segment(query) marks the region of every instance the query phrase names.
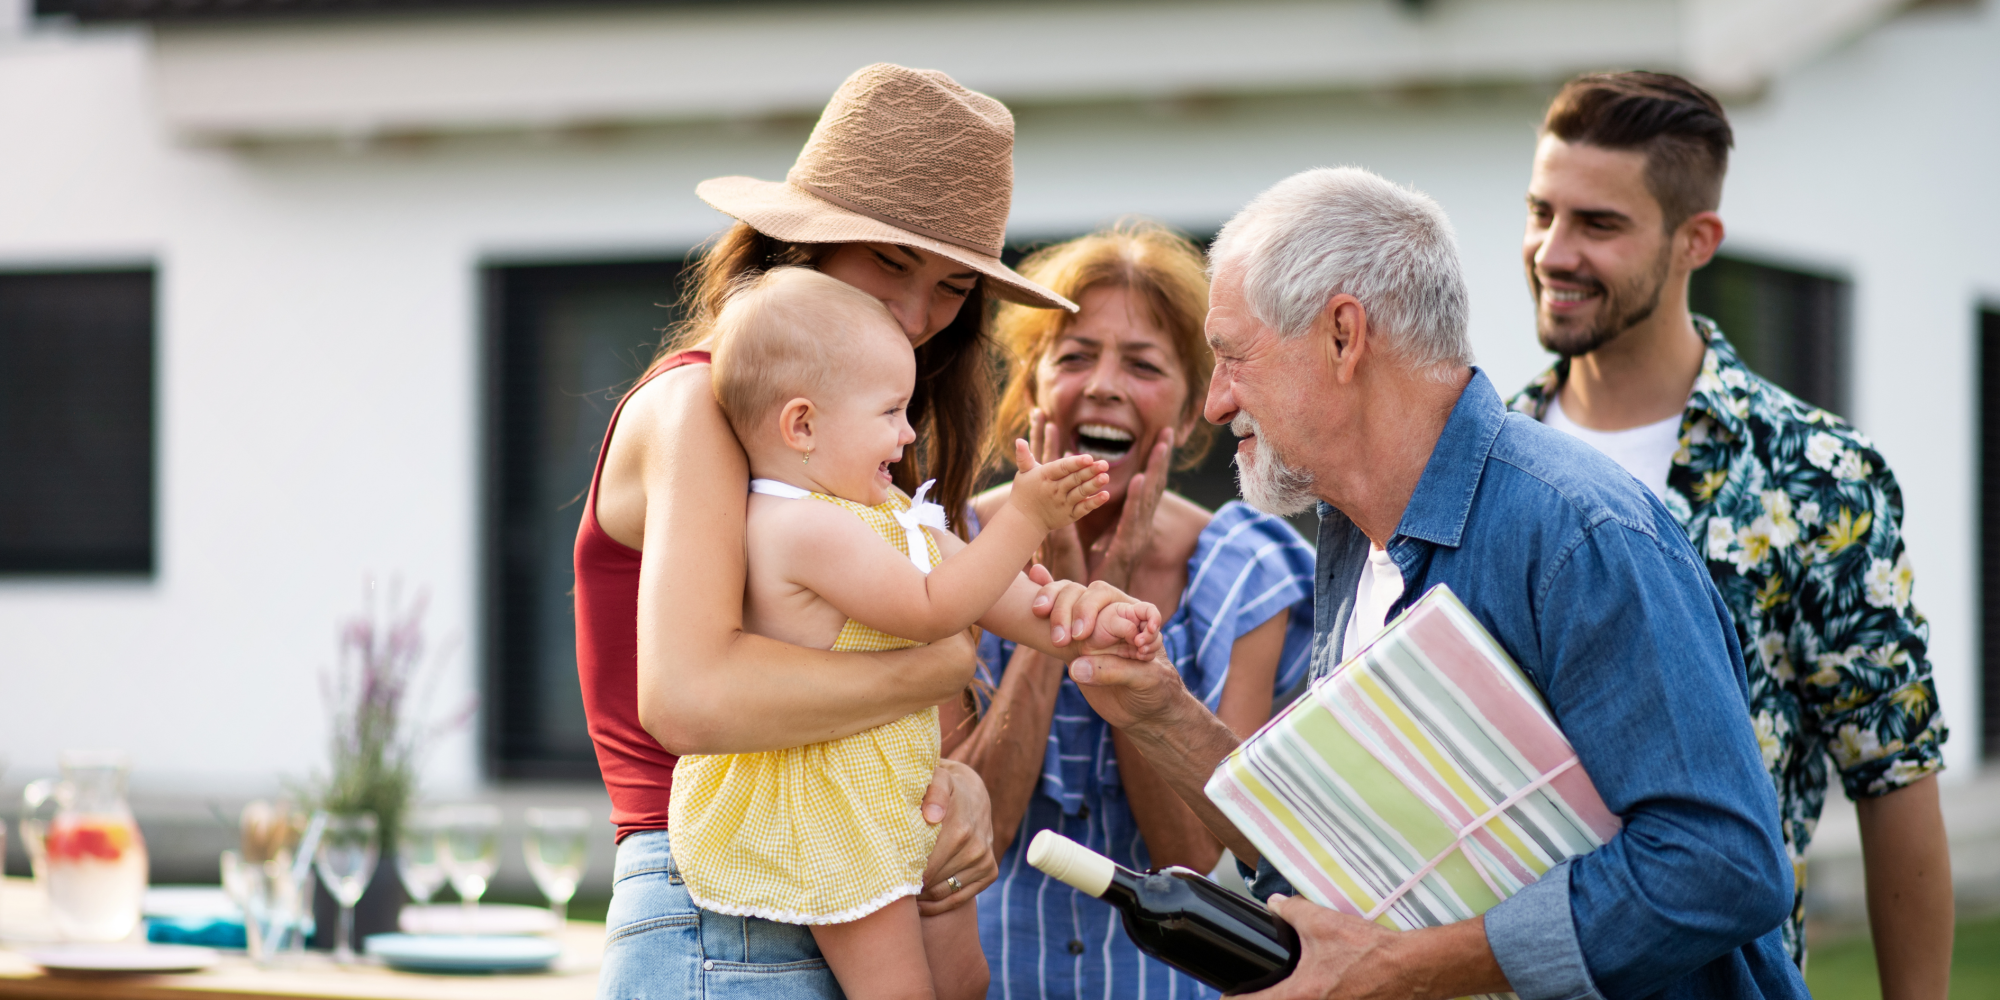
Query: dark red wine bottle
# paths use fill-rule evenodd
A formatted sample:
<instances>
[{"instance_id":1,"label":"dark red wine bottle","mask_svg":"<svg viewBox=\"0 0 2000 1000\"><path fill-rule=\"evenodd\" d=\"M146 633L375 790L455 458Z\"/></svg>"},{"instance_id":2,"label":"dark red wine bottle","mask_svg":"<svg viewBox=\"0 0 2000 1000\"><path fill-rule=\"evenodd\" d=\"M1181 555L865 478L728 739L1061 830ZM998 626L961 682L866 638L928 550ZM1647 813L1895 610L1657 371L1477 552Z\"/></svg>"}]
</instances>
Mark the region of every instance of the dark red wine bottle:
<instances>
[{"instance_id":1,"label":"dark red wine bottle","mask_svg":"<svg viewBox=\"0 0 2000 1000\"><path fill-rule=\"evenodd\" d=\"M1179 866L1141 873L1127 869L1055 832L1046 829L1035 836L1028 849L1027 862L1052 877L1118 908L1128 935L1141 950L1227 994L1252 992L1278 983L1290 975L1298 962L1299 944L1295 930L1262 905L1230 891L1194 871Z\"/></svg>"}]
</instances>

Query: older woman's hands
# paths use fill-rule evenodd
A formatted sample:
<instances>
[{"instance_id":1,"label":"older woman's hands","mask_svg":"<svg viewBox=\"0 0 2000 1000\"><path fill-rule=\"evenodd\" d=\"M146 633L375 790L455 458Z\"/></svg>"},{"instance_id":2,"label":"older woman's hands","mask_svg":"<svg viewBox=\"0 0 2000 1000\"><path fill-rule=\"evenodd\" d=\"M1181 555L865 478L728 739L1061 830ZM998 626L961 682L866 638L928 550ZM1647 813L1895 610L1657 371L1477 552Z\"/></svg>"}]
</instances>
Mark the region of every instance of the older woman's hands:
<instances>
[{"instance_id":1,"label":"older woman's hands","mask_svg":"<svg viewBox=\"0 0 2000 1000\"><path fill-rule=\"evenodd\" d=\"M1175 434L1172 428L1163 428L1158 433L1143 470L1129 480L1118 525L1107 541L1101 538L1097 544L1104 547L1104 557L1093 579L1106 581L1120 587L1128 587L1133 568L1153 542L1154 518L1167 483Z\"/></svg>"},{"instance_id":2,"label":"older woman's hands","mask_svg":"<svg viewBox=\"0 0 2000 1000\"><path fill-rule=\"evenodd\" d=\"M938 838L926 866L923 891L918 898L919 913L926 916L944 913L966 904L997 878L998 866L993 850L993 832L990 799L984 782L972 768L956 760L942 760L924 797L922 811L926 821L939 826Z\"/></svg>"},{"instance_id":3,"label":"older woman's hands","mask_svg":"<svg viewBox=\"0 0 2000 1000\"><path fill-rule=\"evenodd\" d=\"M1040 561L1056 579L1083 582L1089 580L1086 560L1076 527L1073 523L1050 533L1041 547ZM1063 458L1064 450L1044 411L1038 408L1031 410L1028 440L1031 452L1043 464Z\"/></svg>"},{"instance_id":4,"label":"older woman's hands","mask_svg":"<svg viewBox=\"0 0 2000 1000\"><path fill-rule=\"evenodd\" d=\"M1158 431L1143 470L1130 478L1116 530L1099 538L1086 554L1074 524L1052 532L1042 546L1041 560L1055 578L1087 582L1103 581L1120 588L1129 586L1132 569L1152 543L1155 514L1166 487L1176 435L1172 428ZM1062 441L1044 411L1038 408L1030 411L1029 442L1031 452L1044 463L1063 457Z\"/></svg>"}]
</instances>

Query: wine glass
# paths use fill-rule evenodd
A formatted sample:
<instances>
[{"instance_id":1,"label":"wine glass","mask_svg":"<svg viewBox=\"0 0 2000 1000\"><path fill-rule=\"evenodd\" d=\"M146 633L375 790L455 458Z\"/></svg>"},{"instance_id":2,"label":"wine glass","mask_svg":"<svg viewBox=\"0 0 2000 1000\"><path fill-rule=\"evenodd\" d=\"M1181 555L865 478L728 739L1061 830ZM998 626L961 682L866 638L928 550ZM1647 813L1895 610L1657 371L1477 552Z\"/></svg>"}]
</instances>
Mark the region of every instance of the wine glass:
<instances>
[{"instance_id":1,"label":"wine glass","mask_svg":"<svg viewBox=\"0 0 2000 1000\"><path fill-rule=\"evenodd\" d=\"M420 905L428 904L446 879L446 874L441 845L443 834L437 814L429 810L415 810L408 815L398 847L396 862L398 875L413 901Z\"/></svg>"},{"instance_id":2,"label":"wine glass","mask_svg":"<svg viewBox=\"0 0 2000 1000\"><path fill-rule=\"evenodd\" d=\"M475 908L479 898L486 890L500 860L499 831L501 817L499 807L488 805L460 805L445 810L441 823L443 830L443 864L450 882L468 910Z\"/></svg>"},{"instance_id":3,"label":"wine glass","mask_svg":"<svg viewBox=\"0 0 2000 1000\"><path fill-rule=\"evenodd\" d=\"M535 882L547 899L559 925L566 920L566 905L574 894L587 864L587 832L590 822L590 815L583 809L569 808L554 809L530 808L525 811L527 830L523 843L526 863Z\"/></svg>"},{"instance_id":4,"label":"wine glass","mask_svg":"<svg viewBox=\"0 0 2000 1000\"><path fill-rule=\"evenodd\" d=\"M37 890L46 893L47 870L46 841L47 828L56 810L55 793L56 779L44 778L25 784L22 793L22 807L19 820L20 834L31 865L31 873L35 881Z\"/></svg>"},{"instance_id":5,"label":"wine glass","mask_svg":"<svg viewBox=\"0 0 2000 1000\"><path fill-rule=\"evenodd\" d=\"M315 866L322 882L339 906L339 918L336 929L334 960L342 964L352 963L356 957L352 947L354 907L365 891L377 865L379 845L377 816L371 812L329 815L315 855Z\"/></svg>"}]
</instances>

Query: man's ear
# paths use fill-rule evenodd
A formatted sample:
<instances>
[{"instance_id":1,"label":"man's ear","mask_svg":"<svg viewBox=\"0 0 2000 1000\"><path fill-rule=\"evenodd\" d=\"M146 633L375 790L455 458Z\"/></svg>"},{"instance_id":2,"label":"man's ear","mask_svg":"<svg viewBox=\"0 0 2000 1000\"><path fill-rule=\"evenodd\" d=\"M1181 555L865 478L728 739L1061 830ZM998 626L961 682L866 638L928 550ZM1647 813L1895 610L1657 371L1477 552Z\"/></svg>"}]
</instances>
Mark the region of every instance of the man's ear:
<instances>
[{"instance_id":1,"label":"man's ear","mask_svg":"<svg viewBox=\"0 0 2000 1000\"><path fill-rule=\"evenodd\" d=\"M1342 293L1331 296L1311 335L1317 338L1328 366L1335 379L1341 382L1351 381L1358 369L1360 358L1371 348L1369 327L1365 310L1353 294Z\"/></svg>"},{"instance_id":2,"label":"man's ear","mask_svg":"<svg viewBox=\"0 0 2000 1000\"><path fill-rule=\"evenodd\" d=\"M813 424L818 416L814 404L806 398L798 397L785 402L778 412L778 422L780 437L786 447L798 452L802 455L809 454L815 447Z\"/></svg>"},{"instance_id":3,"label":"man's ear","mask_svg":"<svg viewBox=\"0 0 2000 1000\"><path fill-rule=\"evenodd\" d=\"M1708 211L1692 215L1678 227L1675 236L1676 249L1681 255L1689 272L1708 264L1726 236L1724 223L1716 212Z\"/></svg>"}]
</instances>

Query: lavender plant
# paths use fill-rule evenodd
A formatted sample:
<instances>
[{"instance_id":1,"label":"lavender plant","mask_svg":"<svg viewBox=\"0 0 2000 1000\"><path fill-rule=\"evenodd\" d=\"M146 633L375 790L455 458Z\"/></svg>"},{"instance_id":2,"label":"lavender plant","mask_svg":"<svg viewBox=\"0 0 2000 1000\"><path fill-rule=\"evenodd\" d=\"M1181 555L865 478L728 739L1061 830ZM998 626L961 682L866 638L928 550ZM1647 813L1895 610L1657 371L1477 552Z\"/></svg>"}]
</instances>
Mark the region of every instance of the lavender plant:
<instances>
[{"instance_id":1,"label":"lavender plant","mask_svg":"<svg viewBox=\"0 0 2000 1000\"><path fill-rule=\"evenodd\" d=\"M332 712L330 773L319 782L314 797L322 808L334 813L373 812L377 817L383 856L392 856L402 817L415 792L422 752L429 740L470 720L475 701L439 722L427 724L420 718L423 705L410 705L412 693L422 675L427 696L439 671L427 668L423 620L429 604L426 592L405 603L399 585L390 585L385 607L378 604L378 587L372 579L367 583L363 612L343 622L338 631L339 665L322 676L322 693Z\"/></svg>"}]
</instances>

